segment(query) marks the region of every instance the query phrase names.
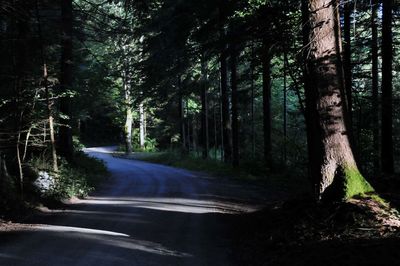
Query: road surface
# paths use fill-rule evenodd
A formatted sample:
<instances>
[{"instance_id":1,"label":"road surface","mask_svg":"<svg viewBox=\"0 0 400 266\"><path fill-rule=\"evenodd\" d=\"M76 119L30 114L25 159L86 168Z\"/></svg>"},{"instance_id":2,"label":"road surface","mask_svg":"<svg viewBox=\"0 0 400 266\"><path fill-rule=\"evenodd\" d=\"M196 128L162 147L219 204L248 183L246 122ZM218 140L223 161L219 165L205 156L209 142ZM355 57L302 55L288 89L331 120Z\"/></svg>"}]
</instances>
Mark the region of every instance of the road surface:
<instances>
[{"instance_id":1,"label":"road surface","mask_svg":"<svg viewBox=\"0 0 400 266\"><path fill-rule=\"evenodd\" d=\"M65 209L47 211L33 217L30 223L0 232L0 265L38 265L42 266L51 265L119 265L235 265L233 253L232 229L228 224L232 217L239 214L253 211L260 207L260 203L275 199L257 186L207 177L200 174L165 166L138 161L115 158L111 155L112 147L86 149L86 153L105 161L111 173L111 177L100 190L84 200L77 200L67 205Z\"/></svg>"}]
</instances>

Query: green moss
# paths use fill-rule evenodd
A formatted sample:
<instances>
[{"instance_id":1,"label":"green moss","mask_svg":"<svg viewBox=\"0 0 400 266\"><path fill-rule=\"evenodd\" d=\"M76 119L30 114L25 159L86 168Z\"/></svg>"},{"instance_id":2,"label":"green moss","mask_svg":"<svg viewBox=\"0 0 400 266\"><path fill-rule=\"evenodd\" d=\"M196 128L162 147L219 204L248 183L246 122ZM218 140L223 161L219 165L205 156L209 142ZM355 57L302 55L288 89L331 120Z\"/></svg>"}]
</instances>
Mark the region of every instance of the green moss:
<instances>
[{"instance_id":1,"label":"green moss","mask_svg":"<svg viewBox=\"0 0 400 266\"><path fill-rule=\"evenodd\" d=\"M374 193L366 197L370 198L376 202L387 208L391 207L390 206L390 205L385 199L381 198L378 194Z\"/></svg>"},{"instance_id":2,"label":"green moss","mask_svg":"<svg viewBox=\"0 0 400 266\"><path fill-rule=\"evenodd\" d=\"M348 199L353 197L357 195L362 195L366 193L374 192L374 190L372 186L368 183L359 171L358 169L351 167L347 167L344 169L345 179L345 199Z\"/></svg>"}]
</instances>

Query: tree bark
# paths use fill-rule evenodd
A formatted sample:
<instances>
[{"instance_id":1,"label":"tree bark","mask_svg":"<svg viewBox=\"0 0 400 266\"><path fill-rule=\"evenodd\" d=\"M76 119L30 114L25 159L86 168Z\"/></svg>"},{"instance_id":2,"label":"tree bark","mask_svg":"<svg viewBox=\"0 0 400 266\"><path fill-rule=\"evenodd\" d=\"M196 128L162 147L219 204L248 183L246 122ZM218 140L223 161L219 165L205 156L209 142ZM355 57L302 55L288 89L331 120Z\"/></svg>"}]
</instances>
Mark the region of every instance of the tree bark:
<instances>
[{"instance_id":1,"label":"tree bark","mask_svg":"<svg viewBox=\"0 0 400 266\"><path fill-rule=\"evenodd\" d=\"M263 39L263 54L262 63L263 71L262 69L263 85L263 119L264 141L264 158L266 166L270 168L272 164L272 126L271 103L271 68L272 52L271 46L268 41L269 40Z\"/></svg>"},{"instance_id":2,"label":"tree bark","mask_svg":"<svg viewBox=\"0 0 400 266\"><path fill-rule=\"evenodd\" d=\"M372 10L371 20L372 38L371 48L372 64L372 103L371 101L372 107L376 110L372 114L373 118L372 118L373 144L373 155L374 175L379 171L379 114L379 84L378 61L378 33L377 24L378 10L379 4L378 0L371 0Z\"/></svg>"},{"instance_id":3,"label":"tree bark","mask_svg":"<svg viewBox=\"0 0 400 266\"><path fill-rule=\"evenodd\" d=\"M72 51L73 47L72 43L73 19L73 13L72 0L61 0L61 14L62 40L61 45L62 49L61 64L61 72L60 83L61 93L65 94L72 89L73 77L73 58ZM61 125L59 131L58 147L61 155L65 157L68 161L72 161L73 153L72 133L71 126L71 115L70 98L68 95L64 95L60 101L60 111L66 118L61 118L60 123Z\"/></svg>"},{"instance_id":4,"label":"tree bark","mask_svg":"<svg viewBox=\"0 0 400 266\"><path fill-rule=\"evenodd\" d=\"M393 54L392 19L392 0L383 0L382 34L382 107L382 142L381 159L382 171L387 174L390 174L394 173L394 162L393 139L393 103L392 99L393 87L392 81L393 77L392 69L393 71Z\"/></svg>"},{"instance_id":5,"label":"tree bark","mask_svg":"<svg viewBox=\"0 0 400 266\"><path fill-rule=\"evenodd\" d=\"M231 42L230 47L230 60L231 82L231 97L232 119L232 144L233 152L232 163L234 167L239 167L239 129L238 106L238 95L237 72L237 56L235 44Z\"/></svg>"},{"instance_id":6,"label":"tree bark","mask_svg":"<svg viewBox=\"0 0 400 266\"><path fill-rule=\"evenodd\" d=\"M338 8L338 2L329 0L310 0L308 9L310 28L307 63L309 87L306 88L307 108L307 116L308 124L313 126L307 130L314 130L313 135L313 148L314 155L310 159L310 168L313 175L317 199L333 199L330 197L346 199L358 194L374 191L373 189L360 173L355 160L350 143L349 136L348 116L343 83L343 73L341 69L341 46L340 29L337 12Z\"/></svg>"}]
</instances>

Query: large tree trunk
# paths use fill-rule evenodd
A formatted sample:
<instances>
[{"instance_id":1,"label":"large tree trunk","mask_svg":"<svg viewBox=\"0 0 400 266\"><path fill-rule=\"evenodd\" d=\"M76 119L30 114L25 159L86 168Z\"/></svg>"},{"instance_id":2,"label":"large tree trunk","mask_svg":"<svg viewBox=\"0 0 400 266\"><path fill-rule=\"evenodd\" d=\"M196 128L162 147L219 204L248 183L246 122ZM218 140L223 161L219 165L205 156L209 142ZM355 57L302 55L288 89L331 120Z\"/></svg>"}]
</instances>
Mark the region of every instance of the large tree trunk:
<instances>
[{"instance_id":1,"label":"large tree trunk","mask_svg":"<svg viewBox=\"0 0 400 266\"><path fill-rule=\"evenodd\" d=\"M316 195L318 199L332 197L339 197L346 199L358 194L374 191L373 189L359 172L351 147L349 139L348 115L343 84L343 73L341 69L341 43L340 30L337 11L338 7L337 1L325 0L309 0L309 18L310 28L307 64L309 79L309 86L306 90L307 104L307 113L308 124L313 126L307 130L316 130L312 133L315 139L309 140L314 142L313 148L315 153L310 160L310 165L315 183Z\"/></svg>"},{"instance_id":2,"label":"large tree trunk","mask_svg":"<svg viewBox=\"0 0 400 266\"><path fill-rule=\"evenodd\" d=\"M378 61L378 33L377 26L378 10L379 4L378 0L372 0L371 4L372 6L371 24L372 32L372 42L371 46L372 66L372 101L371 103L373 108L377 108L379 105L379 87L378 89L379 84ZM372 117L373 145L373 158L374 172L376 175L379 170L379 113L377 110L372 113L373 119Z\"/></svg>"},{"instance_id":3,"label":"large tree trunk","mask_svg":"<svg viewBox=\"0 0 400 266\"><path fill-rule=\"evenodd\" d=\"M231 43L230 46L230 59L231 81L231 97L232 119L232 140L233 156L232 163L234 167L239 166L239 128L238 109L238 105L237 70L237 60L236 49L235 44Z\"/></svg>"},{"instance_id":4,"label":"large tree trunk","mask_svg":"<svg viewBox=\"0 0 400 266\"><path fill-rule=\"evenodd\" d=\"M393 117L392 96L393 86L392 82L393 78L392 68L393 58L392 23L392 0L383 0L382 38L382 141L381 160L382 170L384 173L391 174L394 172L393 143Z\"/></svg>"},{"instance_id":5,"label":"large tree trunk","mask_svg":"<svg viewBox=\"0 0 400 266\"><path fill-rule=\"evenodd\" d=\"M72 46L72 29L73 15L72 0L61 0L61 11L62 21L61 25L62 29L62 41L61 45L62 49L61 66L61 74L60 81L61 93L65 93L72 89L73 77L72 69L73 65ZM60 113L69 118L61 118L60 121L61 124L59 132L59 136L58 147L61 155L63 155L67 160L71 161L73 156L72 129L71 131L71 115L70 98L66 95L60 99Z\"/></svg>"},{"instance_id":6,"label":"large tree trunk","mask_svg":"<svg viewBox=\"0 0 400 266\"><path fill-rule=\"evenodd\" d=\"M201 62L201 73L202 77L201 84L201 137L203 149L202 150L202 157L203 159L207 159L209 154L209 142L208 121L208 108L207 95L208 91L207 84L207 65L205 60L204 55L202 55Z\"/></svg>"},{"instance_id":7,"label":"large tree trunk","mask_svg":"<svg viewBox=\"0 0 400 266\"><path fill-rule=\"evenodd\" d=\"M263 70L262 74L263 78L263 118L264 140L264 159L267 166L271 168L272 160L272 126L271 103L271 65L272 55L271 46L267 40L263 40L263 53L262 64Z\"/></svg>"}]
</instances>

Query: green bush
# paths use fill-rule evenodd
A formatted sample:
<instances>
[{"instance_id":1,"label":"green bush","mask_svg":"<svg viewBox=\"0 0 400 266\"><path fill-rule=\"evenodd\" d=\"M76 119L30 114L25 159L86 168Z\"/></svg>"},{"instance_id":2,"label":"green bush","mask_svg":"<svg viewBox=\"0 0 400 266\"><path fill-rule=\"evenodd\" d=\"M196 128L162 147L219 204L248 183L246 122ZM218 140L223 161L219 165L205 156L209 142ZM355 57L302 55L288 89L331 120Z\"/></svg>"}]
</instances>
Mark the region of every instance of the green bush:
<instances>
[{"instance_id":1,"label":"green bush","mask_svg":"<svg viewBox=\"0 0 400 266\"><path fill-rule=\"evenodd\" d=\"M100 184L108 174L107 168L102 161L88 156L82 152L75 153L73 162L68 163L64 160L59 160L59 169L58 173L52 172L51 161L45 157L37 157L31 160L30 166L37 175L42 171L49 173L54 178L56 182L55 186L49 191L43 195L45 198L57 200L65 199L73 197L86 197L96 186Z\"/></svg>"}]
</instances>

